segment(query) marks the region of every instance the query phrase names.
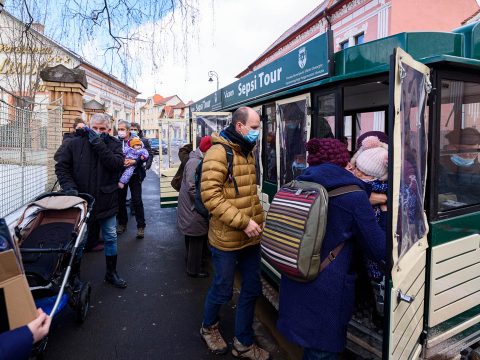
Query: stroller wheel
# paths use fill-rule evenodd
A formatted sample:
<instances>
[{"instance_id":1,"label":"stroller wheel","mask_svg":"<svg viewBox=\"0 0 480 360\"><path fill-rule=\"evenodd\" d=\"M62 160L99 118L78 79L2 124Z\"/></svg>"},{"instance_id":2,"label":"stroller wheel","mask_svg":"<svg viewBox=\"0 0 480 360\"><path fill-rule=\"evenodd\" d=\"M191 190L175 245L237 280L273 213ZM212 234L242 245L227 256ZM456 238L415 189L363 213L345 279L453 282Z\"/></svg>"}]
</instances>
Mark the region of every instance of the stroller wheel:
<instances>
[{"instance_id":1,"label":"stroller wheel","mask_svg":"<svg viewBox=\"0 0 480 360\"><path fill-rule=\"evenodd\" d=\"M82 285L79 295L79 299L77 304L76 313L76 321L80 324L82 324L85 320L89 311L90 303L91 286L89 282L87 282Z\"/></svg>"}]
</instances>

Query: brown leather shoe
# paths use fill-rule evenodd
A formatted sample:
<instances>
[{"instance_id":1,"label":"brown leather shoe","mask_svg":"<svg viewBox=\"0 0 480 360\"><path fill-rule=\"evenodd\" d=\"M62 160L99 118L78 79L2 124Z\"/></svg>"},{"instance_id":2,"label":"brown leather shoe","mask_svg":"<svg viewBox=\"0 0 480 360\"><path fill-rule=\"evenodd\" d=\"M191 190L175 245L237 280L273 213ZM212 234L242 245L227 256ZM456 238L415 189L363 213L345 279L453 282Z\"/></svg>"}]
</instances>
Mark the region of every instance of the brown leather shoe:
<instances>
[{"instance_id":1,"label":"brown leather shoe","mask_svg":"<svg viewBox=\"0 0 480 360\"><path fill-rule=\"evenodd\" d=\"M200 334L202 338L205 342L210 351L218 355L227 353L228 347L221 334L219 330L219 322L208 327L204 327L202 326L200 330Z\"/></svg>"},{"instance_id":2,"label":"brown leather shoe","mask_svg":"<svg viewBox=\"0 0 480 360\"><path fill-rule=\"evenodd\" d=\"M118 226L117 224L117 230L116 228L117 235L121 235L122 234L126 231L127 227L128 226L119 224Z\"/></svg>"},{"instance_id":3,"label":"brown leather shoe","mask_svg":"<svg viewBox=\"0 0 480 360\"><path fill-rule=\"evenodd\" d=\"M245 346L239 342L235 337L232 350L232 356L243 359L260 360L270 360L271 358L269 352L261 348L257 345L255 343L249 346Z\"/></svg>"}]
</instances>

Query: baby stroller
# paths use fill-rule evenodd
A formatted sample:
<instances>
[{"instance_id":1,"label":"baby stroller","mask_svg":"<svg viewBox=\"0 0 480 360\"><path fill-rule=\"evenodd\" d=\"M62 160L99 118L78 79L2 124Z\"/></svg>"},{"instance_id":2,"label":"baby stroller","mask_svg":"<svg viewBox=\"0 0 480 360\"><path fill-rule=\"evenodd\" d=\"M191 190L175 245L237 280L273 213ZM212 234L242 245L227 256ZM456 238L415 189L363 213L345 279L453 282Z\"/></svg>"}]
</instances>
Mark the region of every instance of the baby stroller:
<instances>
[{"instance_id":1,"label":"baby stroller","mask_svg":"<svg viewBox=\"0 0 480 360\"><path fill-rule=\"evenodd\" d=\"M44 311L52 317L64 308L68 302L76 314L76 319L80 324L85 321L89 308L91 288L90 283L79 281L79 270L81 254L77 251L83 240L87 230L87 222L94 203L94 198L87 194L80 194L76 196L68 196L60 192L42 194L27 206L15 228L15 233L20 246L25 273L37 307L41 307Z\"/></svg>"}]
</instances>

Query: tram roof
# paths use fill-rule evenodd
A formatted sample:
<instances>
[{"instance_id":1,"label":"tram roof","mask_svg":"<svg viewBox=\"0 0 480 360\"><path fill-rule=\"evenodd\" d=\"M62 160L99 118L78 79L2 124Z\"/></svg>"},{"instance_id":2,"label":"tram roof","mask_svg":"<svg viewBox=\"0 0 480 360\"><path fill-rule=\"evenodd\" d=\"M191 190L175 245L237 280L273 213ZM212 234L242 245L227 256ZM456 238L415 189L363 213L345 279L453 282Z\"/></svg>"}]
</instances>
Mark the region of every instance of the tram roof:
<instances>
[{"instance_id":1,"label":"tram roof","mask_svg":"<svg viewBox=\"0 0 480 360\"><path fill-rule=\"evenodd\" d=\"M245 99L242 103L228 106L222 106L215 109L204 111L225 111L232 110L240 106L257 104L293 93L298 93L316 87L353 79L389 72L390 58L394 48L399 47L405 50L415 59L425 64L443 63L461 66L480 68L480 21L457 29L452 32L405 32L352 47L336 52L333 56L335 67L331 76L299 85L295 85L288 89ZM222 89L191 105L191 113L197 110L195 105L214 95L224 97Z\"/></svg>"}]
</instances>

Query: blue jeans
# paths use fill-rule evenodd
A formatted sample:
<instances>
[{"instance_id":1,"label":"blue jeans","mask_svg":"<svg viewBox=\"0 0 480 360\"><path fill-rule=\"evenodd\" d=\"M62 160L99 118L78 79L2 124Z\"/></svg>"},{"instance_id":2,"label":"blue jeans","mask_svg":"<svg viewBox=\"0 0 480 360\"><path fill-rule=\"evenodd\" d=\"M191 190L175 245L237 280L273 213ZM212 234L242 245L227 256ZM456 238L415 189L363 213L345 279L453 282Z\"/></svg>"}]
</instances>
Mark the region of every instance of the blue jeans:
<instances>
[{"instance_id":1,"label":"blue jeans","mask_svg":"<svg viewBox=\"0 0 480 360\"><path fill-rule=\"evenodd\" d=\"M241 289L237 305L235 325L235 336L244 346L250 346L254 340L254 333L252 326L256 299L261 294L262 288L260 278L260 245L255 245L240 250L228 251L223 251L211 246L212 260L215 271L215 275L205 301L204 310L203 326L207 327L215 324L218 320L218 316L221 305L228 303L232 299L235 270L237 265L241 275Z\"/></svg>"},{"instance_id":2,"label":"blue jeans","mask_svg":"<svg viewBox=\"0 0 480 360\"><path fill-rule=\"evenodd\" d=\"M102 236L104 241L104 250L105 256L112 256L117 255L117 244L116 221L116 215L111 216L111 217L99 220L98 221L100 225L101 229Z\"/></svg>"},{"instance_id":3,"label":"blue jeans","mask_svg":"<svg viewBox=\"0 0 480 360\"><path fill-rule=\"evenodd\" d=\"M302 360L337 360L338 358L338 354L336 353L328 352L316 349L310 348L305 348Z\"/></svg>"},{"instance_id":4,"label":"blue jeans","mask_svg":"<svg viewBox=\"0 0 480 360\"><path fill-rule=\"evenodd\" d=\"M117 255L117 244L116 221L116 215L111 216L111 217L99 220L95 220L90 221L90 225L93 221L97 221L100 226L102 235L104 242L104 250L105 256L112 256ZM80 241L76 256L79 261L83 255L83 251L86 244L89 230L87 228L87 231L84 235L83 239Z\"/></svg>"}]
</instances>

